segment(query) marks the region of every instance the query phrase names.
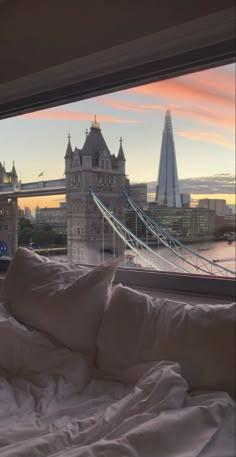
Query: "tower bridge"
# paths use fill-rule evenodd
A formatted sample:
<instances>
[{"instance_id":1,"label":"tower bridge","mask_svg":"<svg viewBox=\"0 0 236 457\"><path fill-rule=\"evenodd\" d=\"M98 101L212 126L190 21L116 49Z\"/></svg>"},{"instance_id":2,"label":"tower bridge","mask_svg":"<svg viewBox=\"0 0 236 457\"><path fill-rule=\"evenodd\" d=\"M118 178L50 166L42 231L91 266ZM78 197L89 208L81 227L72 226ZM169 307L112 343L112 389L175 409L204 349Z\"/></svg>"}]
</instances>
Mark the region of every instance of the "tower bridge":
<instances>
[{"instance_id":1,"label":"tower bridge","mask_svg":"<svg viewBox=\"0 0 236 457\"><path fill-rule=\"evenodd\" d=\"M101 132L101 127L95 118L88 133L87 129L83 148L72 148L70 135L68 135L68 142L65 155L65 179L44 180L26 183L19 182L14 162L11 172L6 172L5 166L0 163L0 240L4 245L8 245L9 256L13 256L17 248L18 218L18 199L28 197L59 195L65 194L67 206L67 244L68 260L82 263L95 264L99 263L103 258L106 251L120 256L124 254L125 248L131 249L136 256L146 263L149 268L189 273L194 272L215 275L219 274L232 275L236 273L214 261L210 261L184 245L155 223L130 197L127 193L128 183L125 173L125 158L121 137L117 155L111 153ZM165 207L180 208L181 204L179 193L176 161L170 111L166 112L156 198L160 205ZM166 258L148 244L141 240L125 226L125 208L127 204L133 209L136 219L140 218L146 229L159 244L164 246L172 255L172 260Z\"/></svg>"},{"instance_id":2,"label":"tower bridge","mask_svg":"<svg viewBox=\"0 0 236 457\"><path fill-rule=\"evenodd\" d=\"M65 179L53 179L55 180L39 181L24 183L18 182L15 184L0 184L0 198L4 197L8 199L21 198L41 196L56 195L61 195L66 193L66 183Z\"/></svg>"},{"instance_id":3,"label":"tower bridge","mask_svg":"<svg viewBox=\"0 0 236 457\"><path fill-rule=\"evenodd\" d=\"M18 178L14 163L11 171L7 172L4 164L0 164L0 241L7 243L9 255L13 256L17 248L17 242L18 222L17 217L18 199L27 197L48 196L65 194L67 206L67 247L69 260L82 262L97 263L101 260L101 248L112 252L115 243L116 249L116 254L121 256L124 252L124 244L118 236L114 236L111 228L95 205L89 193L89 188L92 187L105 202L117 217L124 222L125 213L123 201L123 193L126 189L125 157L121 138L118 150L116 154L110 151L104 138L96 116L91 125L90 131L86 130L84 145L80 148L72 148L70 135L68 135L68 142L65 155L65 179L44 180L26 183L22 183Z\"/></svg>"}]
</instances>

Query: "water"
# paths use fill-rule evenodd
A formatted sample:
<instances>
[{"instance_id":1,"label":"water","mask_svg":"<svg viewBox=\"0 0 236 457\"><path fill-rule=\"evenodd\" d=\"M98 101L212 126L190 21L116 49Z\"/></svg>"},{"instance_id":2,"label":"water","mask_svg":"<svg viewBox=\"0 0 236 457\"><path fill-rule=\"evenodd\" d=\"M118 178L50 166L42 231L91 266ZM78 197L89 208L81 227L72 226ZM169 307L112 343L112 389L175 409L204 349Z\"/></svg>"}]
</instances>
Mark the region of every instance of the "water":
<instances>
[{"instance_id":1,"label":"water","mask_svg":"<svg viewBox=\"0 0 236 457\"><path fill-rule=\"evenodd\" d=\"M217 260L219 265L229 269L235 271L235 257L236 245L235 241L230 244L227 241L213 242L204 242L185 245L207 259L213 261ZM184 266L183 261L175 256L171 251L164 247L161 247L158 251L156 248L156 252L166 259L180 266ZM168 271L178 271L178 268L173 268L166 263L156 258L150 253L146 251L142 254L161 269ZM134 266L144 268L152 268L145 261L138 256L133 254L130 250L126 252L128 256L132 257L133 266L130 262L127 266L130 267ZM185 264L186 269L191 273L197 273L196 269L191 266ZM62 255L63 256L53 256L52 259L63 261L67 260L66 256ZM179 251L186 259L186 252L187 251ZM187 256L190 260L194 260L190 253ZM205 264L202 260L199 265Z\"/></svg>"},{"instance_id":2,"label":"water","mask_svg":"<svg viewBox=\"0 0 236 457\"><path fill-rule=\"evenodd\" d=\"M197 243L185 245L194 251L198 254L211 261L217 261L217 263L223 267L228 268L231 270L235 271L235 253L236 245L235 241L230 244L226 241L221 241L217 242L211 241L213 242L207 242ZM166 259L180 266L184 266L183 261L175 256L171 251L164 247L162 247L158 250L155 251ZM194 258L191 254L184 250L180 250L179 253L189 260L194 260ZM134 261L143 267L147 267L146 262L141 259L137 256L135 256ZM160 268L171 271L171 265L170 267L164 262L160 261L159 264ZM196 273L196 269L195 269L190 265L185 264L186 269L192 273ZM151 261L154 261L154 256L150 253L146 253L146 257ZM199 264L200 265L204 264L204 260L201 260ZM158 261L155 260L155 265Z\"/></svg>"}]
</instances>

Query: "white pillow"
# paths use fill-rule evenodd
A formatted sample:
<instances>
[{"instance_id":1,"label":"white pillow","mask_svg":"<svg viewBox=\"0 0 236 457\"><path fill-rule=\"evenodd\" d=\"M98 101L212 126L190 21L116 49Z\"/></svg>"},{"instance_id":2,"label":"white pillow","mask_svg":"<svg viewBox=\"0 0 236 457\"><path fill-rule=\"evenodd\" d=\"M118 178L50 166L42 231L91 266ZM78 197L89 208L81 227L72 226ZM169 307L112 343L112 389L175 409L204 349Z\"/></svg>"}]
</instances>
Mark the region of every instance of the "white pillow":
<instances>
[{"instance_id":1,"label":"white pillow","mask_svg":"<svg viewBox=\"0 0 236 457\"><path fill-rule=\"evenodd\" d=\"M20 248L17 252L8 270L3 287L3 300L11 314L22 323L44 332L52 336L72 350L80 351L87 355L94 356L96 345L96 338L99 326L102 319L107 299L108 288L113 278L116 266L114 262L107 265L103 265L88 272L88 269L52 262L26 249Z\"/></svg>"},{"instance_id":2,"label":"white pillow","mask_svg":"<svg viewBox=\"0 0 236 457\"><path fill-rule=\"evenodd\" d=\"M188 383L191 390L225 390L233 396L235 391L235 304L221 305L193 305L155 298L118 285L114 289L99 330L97 342L98 349L97 354L97 368L116 379L121 379L122 371L139 363L163 360L178 362L181 367L181 372Z\"/></svg>"},{"instance_id":3,"label":"white pillow","mask_svg":"<svg viewBox=\"0 0 236 457\"><path fill-rule=\"evenodd\" d=\"M72 387L77 393L87 385L91 378L91 368L82 355L75 353L65 348L57 347L44 335L34 330L30 331L24 326L16 321L12 316L8 314L4 307L0 303L0 375L7 376L22 376L27 378L27 382L30 380L36 383L38 387L43 386L48 383L49 377L53 376L55 381L58 376L58 383L63 376L63 384L68 383L67 393ZM50 384L53 382L50 378Z\"/></svg>"}]
</instances>

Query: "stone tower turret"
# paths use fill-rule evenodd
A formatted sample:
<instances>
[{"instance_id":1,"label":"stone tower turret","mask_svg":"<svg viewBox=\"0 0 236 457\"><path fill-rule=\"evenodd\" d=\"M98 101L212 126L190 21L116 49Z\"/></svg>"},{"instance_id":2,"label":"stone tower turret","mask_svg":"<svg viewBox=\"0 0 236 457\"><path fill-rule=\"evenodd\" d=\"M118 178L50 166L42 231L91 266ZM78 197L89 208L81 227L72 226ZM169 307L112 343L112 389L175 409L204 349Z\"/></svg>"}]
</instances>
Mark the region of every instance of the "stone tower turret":
<instances>
[{"instance_id":1,"label":"stone tower turret","mask_svg":"<svg viewBox=\"0 0 236 457\"><path fill-rule=\"evenodd\" d=\"M122 137L120 137L120 145L118 153L119 169L121 173L125 173L125 163L126 161L123 149L122 141L123 143Z\"/></svg>"},{"instance_id":2,"label":"stone tower turret","mask_svg":"<svg viewBox=\"0 0 236 457\"><path fill-rule=\"evenodd\" d=\"M15 163L13 160L13 164L11 174L11 181L14 188L18 183L18 177L16 172Z\"/></svg>"},{"instance_id":3,"label":"stone tower turret","mask_svg":"<svg viewBox=\"0 0 236 457\"><path fill-rule=\"evenodd\" d=\"M91 188L109 209L124 223L124 210L123 193L125 189L125 166L121 167L120 163L125 161L120 159L111 153L102 134L100 126L96 118L91 125L90 131L86 135L85 141L81 150L77 148L72 152L71 165L71 169L67 168L66 190L67 210L67 226L68 256L69 260L90 264L98 264L103 260L105 255L123 255L124 251L124 246L123 241L114 234L111 227L104 219L95 204L90 194Z\"/></svg>"},{"instance_id":4,"label":"stone tower turret","mask_svg":"<svg viewBox=\"0 0 236 457\"><path fill-rule=\"evenodd\" d=\"M71 137L69 133L68 136L68 142L66 151L65 156L65 173L66 173L71 170L72 163L72 159L73 153L71 143Z\"/></svg>"}]
</instances>

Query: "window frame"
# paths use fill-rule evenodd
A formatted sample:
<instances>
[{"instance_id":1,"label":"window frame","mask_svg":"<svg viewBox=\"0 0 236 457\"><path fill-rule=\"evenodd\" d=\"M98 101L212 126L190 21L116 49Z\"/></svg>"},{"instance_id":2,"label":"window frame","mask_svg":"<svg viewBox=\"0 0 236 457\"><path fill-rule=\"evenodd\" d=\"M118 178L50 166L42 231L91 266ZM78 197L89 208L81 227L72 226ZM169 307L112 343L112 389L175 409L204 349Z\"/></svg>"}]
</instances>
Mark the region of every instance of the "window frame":
<instances>
[{"instance_id":1,"label":"window frame","mask_svg":"<svg viewBox=\"0 0 236 457\"><path fill-rule=\"evenodd\" d=\"M116 284L121 283L126 286L141 290L146 291L150 294L159 292L163 294L170 295L174 298L177 295L182 295L187 297L191 297L199 298L199 302L204 302L204 298L211 298L214 303L217 298L218 302L231 302L235 301L235 279L232 277L225 277L190 274L186 274L139 269L118 268L115 274L114 283ZM0 272L2 275L2 279L0 276L0 281L3 279L10 264L11 260L0 258ZM96 267L93 265L77 264L91 268Z\"/></svg>"},{"instance_id":2,"label":"window frame","mask_svg":"<svg viewBox=\"0 0 236 457\"><path fill-rule=\"evenodd\" d=\"M21 81L10 82L5 89L0 87L0 94L5 95L4 101L0 103L0 120L25 113L86 99L110 93L148 83L162 80L235 62L235 37L234 8L184 24L182 26L170 29L161 34L152 35L100 53L95 56L89 56L93 59L92 74L78 74L78 69L88 68L90 65L81 65L81 61L69 63L47 71L31 75ZM235 297L235 278L204 276L200 275L163 272L135 269L120 269L116 272L115 281L134 287L179 292L194 295L222 297L230 299ZM5 262L0 258L0 271L6 271L9 262ZM74 75L75 82L68 79L70 75ZM105 66L109 62L109 69ZM161 39L165 35L165 40Z\"/></svg>"},{"instance_id":3,"label":"window frame","mask_svg":"<svg viewBox=\"0 0 236 457\"><path fill-rule=\"evenodd\" d=\"M27 75L12 81L6 82L0 85L0 119L6 118L47 108L53 107L110 93L144 84L162 80L231 63L235 62L235 7L229 7L208 15L196 18L151 34L89 55L85 57L72 60L36 73L30 73L30 68Z\"/></svg>"}]
</instances>

